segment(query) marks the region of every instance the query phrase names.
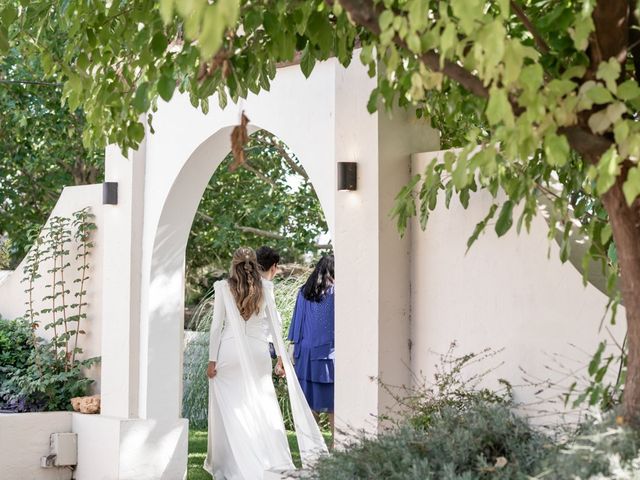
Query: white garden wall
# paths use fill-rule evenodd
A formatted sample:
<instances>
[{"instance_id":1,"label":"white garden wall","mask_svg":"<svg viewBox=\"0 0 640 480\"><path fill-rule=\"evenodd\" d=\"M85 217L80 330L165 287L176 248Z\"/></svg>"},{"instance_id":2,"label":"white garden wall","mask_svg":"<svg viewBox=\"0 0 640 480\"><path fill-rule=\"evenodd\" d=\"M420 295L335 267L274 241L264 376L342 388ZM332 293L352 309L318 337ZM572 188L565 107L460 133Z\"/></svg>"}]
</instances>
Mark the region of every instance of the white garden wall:
<instances>
[{"instance_id":1,"label":"white garden wall","mask_svg":"<svg viewBox=\"0 0 640 480\"><path fill-rule=\"evenodd\" d=\"M67 468L40 468L40 458L49 454L50 435L55 432L72 432L72 412L47 412L44 413L0 414L0 479L5 480L67 480L72 478L72 471Z\"/></svg>"},{"instance_id":2,"label":"white garden wall","mask_svg":"<svg viewBox=\"0 0 640 480\"><path fill-rule=\"evenodd\" d=\"M81 327L87 332L81 339L80 345L84 350L84 358L100 356L101 349L102 289L103 251L102 210L102 184L93 185L66 187L62 192L50 216L71 217L72 213L87 207L91 207L91 212L94 216L93 221L98 227L93 238L94 245L90 259L89 279L86 285L87 320ZM25 316L27 296L25 292L28 284L20 282L24 276L24 260L15 270L0 278L0 317L4 319L12 319ZM45 284L50 284L50 276L46 271L51 268L50 262L42 262L39 273L43 277L37 281L40 290L34 294L34 310L38 311L51 305L42 302L42 298L49 293L45 288ZM75 258L77 244L73 241L69 243L70 254L67 259L70 264L67 270L67 285L73 293L78 287L73 282L80 264ZM40 324L37 335L46 339L51 338L53 331L43 329L49 315L42 314L39 318ZM94 391L100 391L100 365L91 368L88 375L95 380ZM72 296L67 303L71 304L76 301Z\"/></svg>"},{"instance_id":3,"label":"white garden wall","mask_svg":"<svg viewBox=\"0 0 640 480\"><path fill-rule=\"evenodd\" d=\"M486 363L482 368L504 363L487 377L494 382L501 377L515 385L515 400L530 405L541 398L556 400L555 407L546 402L530 409L535 410L552 408L554 412L563 411L562 405L557 401L577 375L584 375L587 364L601 339L613 340L607 331L598 332L607 302L605 295L591 285L583 286L581 275L570 262L562 264L559 259L557 243L547 240L548 225L541 214L533 222L530 235L524 230L518 237L514 228L502 238L498 239L491 224L466 255L466 243L476 225L486 214L491 204L491 197L485 191L472 196L469 207L466 211L456 199L452 200L450 211L445 208L443 199L430 217L426 231L421 231L416 221L412 225L412 370L419 377L424 376L431 381L439 353L445 353L453 341L457 341L459 355L480 351L485 348L504 349L496 358ZM433 157L442 158L443 152L414 154L413 171L421 172ZM611 327L605 319L604 325L621 345L624 335L624 309L620 308L617 326ZM524 376L542 381L548 379L566 388L549 387L543 382L536 388L524 386ZM541 416L538 421L553 420L548 416ZM534 394L539 389L545 390L540 395Z\"/></svg>"}]
</instances>

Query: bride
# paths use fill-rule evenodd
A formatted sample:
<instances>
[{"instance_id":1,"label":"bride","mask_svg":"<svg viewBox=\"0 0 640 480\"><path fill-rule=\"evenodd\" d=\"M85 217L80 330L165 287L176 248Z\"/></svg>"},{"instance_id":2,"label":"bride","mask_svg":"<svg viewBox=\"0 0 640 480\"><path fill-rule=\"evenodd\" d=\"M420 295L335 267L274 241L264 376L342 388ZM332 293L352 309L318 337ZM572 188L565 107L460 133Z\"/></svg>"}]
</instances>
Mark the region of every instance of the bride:
<instances>
[{"instance_id":1,"label":"bride","mask_svg":"<svg viewBox=\"0 0 640 480\"><path fill-rule=\"evenodd\" d=\"M279 316L276 310L272 282L262 279L254 250L243 247L234 252L229 279L216 282L213 317L210 334L210 350L207 374L209 378L209 410L208 451L204 468L218 480L261 480L266 470L290 470L294 468L282 417L271 376L271 361L268 344L269 338L273 341L278 357L275 373L287 377L287 384L299 448L303 465L308 466L328 450L301 389L282 340Z\"/></svg>"}]
</instances>

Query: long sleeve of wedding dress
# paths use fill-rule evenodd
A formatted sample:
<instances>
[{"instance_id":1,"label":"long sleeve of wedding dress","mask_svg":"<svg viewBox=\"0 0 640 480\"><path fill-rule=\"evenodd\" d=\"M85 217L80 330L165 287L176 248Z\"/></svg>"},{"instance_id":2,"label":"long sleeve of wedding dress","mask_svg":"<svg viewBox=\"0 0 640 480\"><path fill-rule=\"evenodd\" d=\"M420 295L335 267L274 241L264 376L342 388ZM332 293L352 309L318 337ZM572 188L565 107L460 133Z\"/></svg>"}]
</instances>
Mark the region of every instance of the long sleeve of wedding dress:
<instances>
[{"instance_id":1,"label":"long sleeve of wedding dress","mask_svg":"<svg viewBox=\"0 0 640 480\"><path fill-rule=\"evenodd\" d=\"M209 352L209 361L217 361L221 341L221 337L225 319L226 312L223 298L218 288L215 289L214 307L210 331Z\"/></svg>"}]
</instances>

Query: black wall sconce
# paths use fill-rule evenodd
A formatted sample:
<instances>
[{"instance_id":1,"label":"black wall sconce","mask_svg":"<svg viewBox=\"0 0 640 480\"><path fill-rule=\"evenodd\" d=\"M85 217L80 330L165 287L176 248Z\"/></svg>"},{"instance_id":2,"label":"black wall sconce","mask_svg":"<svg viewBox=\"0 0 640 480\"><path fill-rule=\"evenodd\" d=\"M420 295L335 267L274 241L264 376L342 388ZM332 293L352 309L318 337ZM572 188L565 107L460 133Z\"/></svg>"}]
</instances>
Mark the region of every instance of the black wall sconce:
<instances>
[{"instance_id":1,"label":"black wall sconce","mask_svg":"<svg viewBox=\"0 0 640 480\"><path fill-rule=\"evenodd\" d=\"M103 204L108 205L118 205L118 182L103 182Z\"/></svg>"},{"instance_id":2,"label":"black wall sconce","mask_svg":"<svg viewBox=\"0 0 640 480\"><path fill-rule=\"evenodd\" d=\"M340 191L352 191L357 190L357 162L338 162L337 166L338 170L337 189Z\"/></svg>"}]
</instances>

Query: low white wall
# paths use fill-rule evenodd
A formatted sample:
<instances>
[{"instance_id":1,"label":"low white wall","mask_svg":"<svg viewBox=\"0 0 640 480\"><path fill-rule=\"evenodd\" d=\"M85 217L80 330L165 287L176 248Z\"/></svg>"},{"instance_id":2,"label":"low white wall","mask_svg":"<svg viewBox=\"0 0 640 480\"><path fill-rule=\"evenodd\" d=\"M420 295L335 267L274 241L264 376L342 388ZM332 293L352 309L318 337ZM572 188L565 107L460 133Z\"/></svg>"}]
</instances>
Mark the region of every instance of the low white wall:
<instances>
[{"instance_id":1,"label":"low white wall","mask_svg":"<svg viewBox=\"0 0 640 480\"><path fill-rule=\"evenodd\" d=\"M81 186L65 187L49 218L56 216L70 217L72 213L89 206L94 217L93 221L98 227L93 239L94 245L90 258L89 280L86 285L87 319L80 327L87 332L81 339L80 345L84 350L84 358L100 356L101 346L102 290L102 280L103 248L101 239L102 211L102 184ZM16 270L0 278L0 318L11 319L21 317L25 315L26 284L21 282L24 276L24 260ZM41 277L36 285L38 289L34 294L36 312L48 306L40 299L49 294L45 286L50 283L47 271L52 266L48 263L42 263L40 270ZM67 284L72 293L68 301L69 305L76 301L73 292L77 290L78 284L73 283L79 264L75 259L77 245L73 241L69 243L70 251L68 259L70 265L66 271L73 276L67 279ZM48 317L44 314L39 317L41 323L38 333L39 337L50 339L53 331L43 329ZM98 365L88 372L88 376L96 380L93 391L99 391L100 370Z\"/></svg>"},{"instance_id":2,"label":"low white wall","mask_svg":"<svg viewBox=\"0 0 640 480\"><path fill-rule=\"evenodd\" d=\"M127 420L97 415L88 415L72 412L46 412L40 413L0 414L0 480L67 480L73 478L80 480L181 480L185 477L188 442L188 420L181 419L170 422L162 422L151 420ZM78 434L78 465L74 472L67 468L40 468L40 458L49 454L50 434L60 432L73 432Z\"/></svg>"},{"instance_id":3,"label":"low white wall","mask_svg":"<svg viewBox=\"0 0 640 480\"><path fill-rule=\"evenodd\" d=\"M538 410L564 411L559 398L574 380L584 375L589 360L601 339L612 339L605 331L597 333L608 298L591 285L583 287L581 275L569 262L562 264L558 256L558 245L554 242L550 244L547 238L548 227L544 218L539 216L534 220L530 234L517 235L514 228L502 238L497 238L492 224L465 256L466 243L476 225L486 214L491 204L490 195L484 191L473 196L466 211L455 198L447 211L442 200L430 217L426 231L422 232L416 222L412 225L412 370L417 376L432 380L439 354L446 353L452 341L458 341L457 355L478 352L487 347L505 350L479 368L483 369L504 362L487 379L493 382L502 377L515 385L515 400L530 405L542 398L547 400L531 409ZM413 172L421 172L428 161L443 152L414 155ZM612 327L604 323L620 343L624 335L624 309L620 308L617 326ZM537 388L524 386L523 377L561 384L560 389L542 383ZM555 417L543 414L538 418L542 423Z\"/></svg>"},{"instance_id":4,"label":"low white wall","mask_svg":"<svg viewBox=\"0 0 640 480\"><path fill-rule=\"evenodd\" d=\"M74 478L78 480L182 480L186 474L188 442L188 422L185 418L167 422L153 420L131 419L127 420L99 415L86 415L74 413L72 423L73 431L78 434L78 464Z\"/></svg>"},{"instance_id":5,"label":"low white wall","mask_svg":"<svg viewBox=\"0 0 640 480\"><path fill-rule=\"evenodd\" d=\"M72 471L67 468L40 468L40 458L49 454L50 434L60 432L71 432L72 412L47 412L40 413L0 414L0 479L5 480L67 480L72 478Z\"/></svg>"}]
</instances>

